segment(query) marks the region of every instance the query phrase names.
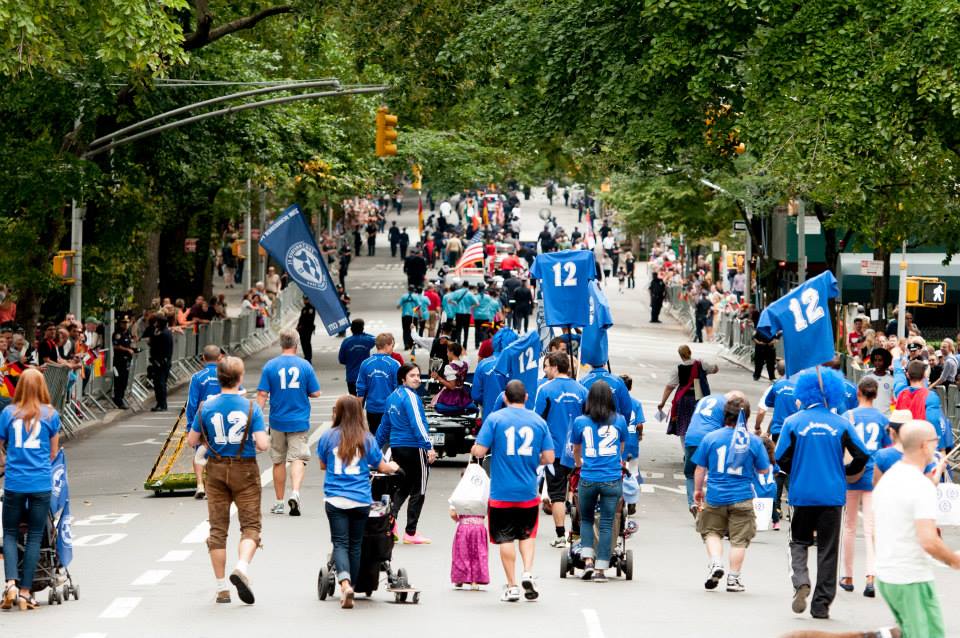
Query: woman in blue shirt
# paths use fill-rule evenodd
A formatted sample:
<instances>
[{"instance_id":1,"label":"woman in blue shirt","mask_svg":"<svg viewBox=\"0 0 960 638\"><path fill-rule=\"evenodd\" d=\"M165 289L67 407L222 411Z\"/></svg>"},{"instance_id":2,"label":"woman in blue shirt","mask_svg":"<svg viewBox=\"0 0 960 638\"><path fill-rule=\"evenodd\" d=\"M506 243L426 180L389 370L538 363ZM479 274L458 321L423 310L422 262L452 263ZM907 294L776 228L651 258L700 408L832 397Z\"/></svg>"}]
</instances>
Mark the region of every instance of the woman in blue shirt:
<instances>
[{"instance_id":1,"label":"woman in blue shirt","mask_svg":"<svg viewBox=\"0 0 960 638\"><path fill-rule=\"evenodd\" d=\"M605 582L604 570L609 567L613 537L613 524L618 502L622 495L622 456L625 443L628 437L626 421L623 416L617 413L611 388L605 381L600 380L591 385L584 409L584 415L574 420L571 435L576 466L581 468L581 480L578 489L582 554L585 564L583 579ZM599 536L599 547L595 549L593 525L598 502L600 509Z\"/></svg>"},{"instance_id":2,"label":"woman in blue shirt","mask_svg":"<svg viewBox=\"0 0 960 638\"><path fill-rule=\"evenodd\" d=\"M59 451L60 417L52 406L49 392L42 374L37 369L28 369L20 376L12 403L0 413L0 445L7 455L3 513L2 520L4 565L6 584L0 608L9 610L15 602L24 610L37 608L37 602L30 592L39 558L41 541L49 513L51 496L52 478L51 461ZM27 538L24 550L22 572L18 573L19 553L17 543L20 521L27 521Z\"/></svg>"},{"instance_id":3,"label":"woman in blue shirt","mask_svg":"<svg viewBox=\"0 0 960 638\"><path fill-rule=\"evenodd\" d=\"M321 468L326 471L324 485L325 505L333 546L333 556L341 589L341 607L352 608L354 595L352 583L356 581L359 573L361 547L366 520L369 514L372 497L369 474L372 468L387 473L394 473L400 468L396 463L385 461L366 425L360 400L350 395L342 395L334 406L333 427L322 435L317 446L317 455Z\"/></svg>"}]
</instances>

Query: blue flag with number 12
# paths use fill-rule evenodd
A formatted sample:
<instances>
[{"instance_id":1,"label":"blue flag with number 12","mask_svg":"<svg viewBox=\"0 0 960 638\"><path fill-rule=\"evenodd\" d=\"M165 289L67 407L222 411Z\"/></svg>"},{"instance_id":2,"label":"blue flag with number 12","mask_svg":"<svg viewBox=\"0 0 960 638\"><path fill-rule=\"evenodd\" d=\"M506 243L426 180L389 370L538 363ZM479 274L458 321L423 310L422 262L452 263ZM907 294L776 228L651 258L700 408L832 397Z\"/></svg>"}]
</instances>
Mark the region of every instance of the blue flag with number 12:
<instances>
[{"instance_id":1,"label":"blue flag with number 12","mask_svg":"<svg viewBox=\"0 0 960 638\"><path fill-rule=\"evenodd\" d=\"M496 372L503 375L509 380L518 380L522 381L527 391L526 407L532 410L538 386L538 375L541 344L537 330L532 330L500 352L494 368Z\"/></svg>"},{"instance_id":2,"label":"blue flag with number 12","mask_svg":"<svg viewBox=\"0 0 960 638\"><path fill-rule=\"evenodd\" d=\"M782 333L786 372L787 377L807 368L828 362L834 358L834 339L829 300L839 296L837 281L833 274L827 271L805 282L766 308L761 315L757 329L771 336Z\"/></svg>"}]
</instances>

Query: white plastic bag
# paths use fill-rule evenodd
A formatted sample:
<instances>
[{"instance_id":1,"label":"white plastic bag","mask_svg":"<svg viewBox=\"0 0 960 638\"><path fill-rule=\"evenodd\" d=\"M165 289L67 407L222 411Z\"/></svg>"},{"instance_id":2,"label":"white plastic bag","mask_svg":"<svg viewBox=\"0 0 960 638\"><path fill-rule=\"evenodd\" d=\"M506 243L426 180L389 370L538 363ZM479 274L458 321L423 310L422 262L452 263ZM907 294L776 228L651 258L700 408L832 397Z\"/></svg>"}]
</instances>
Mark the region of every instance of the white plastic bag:
<instances>
[{"instance_id":1,"label":"white plastic bag","mask_svg":"<svg viewBox=\"0 0 960 638\"><path fill-rule=\"evenodd\" d=\"M460 515L467 515L486 516L490 490L490 480L486 473L480 465L475 463L469 463L466 468L462 477L449 499L450 506Z\"/></svg>"},{"instance_id":2,"label":"white plastic bag","mask_svg":"<svg viewBox=\"0 0 960 638\"><path fill-rule=\"evenodd\" d=\"M938 511L936 521L938 526L942 527L951 526L960 526L960 484L950 483L941 483L937 485L938 507Z\"/></svg>"},{"instance_id":3,"label":"white plastic bag","mask_svg":"<svg viewBox=\"0 0 960 638\"><path fill-rule=\"evenodd\" d=\"M773 498L754 498L753 501L756 518L756 527L757 531L767 531L771 528L773 508Z\"/></svg>"}]
</instances>

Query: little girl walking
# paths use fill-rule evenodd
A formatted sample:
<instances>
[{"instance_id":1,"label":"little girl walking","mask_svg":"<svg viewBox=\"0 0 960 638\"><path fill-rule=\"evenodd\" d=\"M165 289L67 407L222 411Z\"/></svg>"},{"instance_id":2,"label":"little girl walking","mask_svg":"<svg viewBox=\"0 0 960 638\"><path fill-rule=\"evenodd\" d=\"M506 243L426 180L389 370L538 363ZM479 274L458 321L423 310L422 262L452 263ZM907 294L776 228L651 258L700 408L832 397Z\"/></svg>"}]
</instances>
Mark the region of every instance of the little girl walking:
<instances>
[{"instance_id":1,"label":"little girl walking","mask_svg":"<svg viewBox=\"0 0 960 638\"><path fill-rule=\"evenodd\" d=\"M457 523L452 549L451 582L458 588L468 585L475 590L479 590L481 585L489 584L488 549L489 543L486 520L487 503L489 498L489 479L479 464L472 463L467 466L461 479L449 500L451 519Z\"/></svg>"}]
</instances>

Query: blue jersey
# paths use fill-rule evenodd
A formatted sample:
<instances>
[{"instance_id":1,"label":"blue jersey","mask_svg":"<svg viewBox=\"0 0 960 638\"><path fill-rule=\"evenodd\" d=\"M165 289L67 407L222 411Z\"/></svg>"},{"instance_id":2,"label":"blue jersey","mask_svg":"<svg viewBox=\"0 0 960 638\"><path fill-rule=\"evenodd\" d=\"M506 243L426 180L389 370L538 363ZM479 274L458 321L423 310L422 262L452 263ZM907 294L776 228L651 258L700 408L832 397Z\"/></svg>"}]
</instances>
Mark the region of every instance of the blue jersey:
<instances>
[{"instance_id":1,"label":"blue jersey","mask_svg":"<svg viewBox=\"0 0 960 638\"><path fill-rule=\"evenodd\" d=\"M265 432L264 417L259 405L238 394L231 393L217 395L206 400L190 426L190 430L196 432L202 431L211 452L210 456L220 456L226 458L236 457L241 443L246 437L240 457L245 458L255 458L256 452L253 434L257 432ZM250 426L250 434L245 437L246 431Z\"/></svg>"},{"instance_id":2,"label":"blue jersey","mask_svg":"<svg viewBox=\"0 0 960 638\"><path fill-rule=\"evenodd\" d=\"M470 314L473 308L478 302L477 297L468 290L470 289L465 289L462 294L458 297L456 312L459 314Z\"/></svg>"},{"instance_id":3,"label":"blue jersey","mask_svg":"<svg viewBox=\"0 0 960 638\"><path fill-rule=\"evenodd\" d=\"M349 463L344 463L338 454L338 447L341 436L339 428L332 428L324 433L319 439L316 450L317 456L326 466L324 485L324 494L326 498L339 497L362 503L372 503L372 496L370 482L370 471L376 469L383 458L380 450L371 434L367 433L365 439L365 453L354 457Z\"/></svg>"},{"instance_id":4,"label":"blue jersey","mask_svg":"<svg viewBox=\"0 0 960 638\"><path fill-rule=\"evenodd\" d=\"M484 423L488 415L493 412L493 405L497 397L503 390L507 381L503 375L496 372L497 355L494 355L481 360L476 367L471 388L471 397L475 404L482 406L482 416Z\"/></svg>"},{"instance_id":5,"label":"blue jersey","mask_svg":"<svg viewBox=\"0 0 960 638\"><path fill-rule=\"evenodd\" d=\"M537 470L541 453L555 449L546 422L532 411L516 407L506 407L490 415L477 436L477 444L486 447L491 455L491 485L490 500L514 503L527 502L537 498L538 492Z\"/></svg>"},{"instance_id":6,"label":"blue jersey","mask_svg":"<svg viewBox=\"0 0 960 638\"><path fill-rule=\"evenodd\" d=\"M460 290L449 292L442 297L441 304L444 314L447 319L453 319L457 311L457 301L460 291Z\"/></svg>"},{"instance_id":7,"label":"blue jersey","mask_svg":"<svg viewBox=\"0 0 960 638\"><path fill-rule=\"evenodd\" d=\"M537 256L530 272L531 276L539 280L543 299L545 321L548 326L560 326L583 327L589 323L589 304L585 304L584 300L588 299L588 282L596 278L594 253L586 250L565 250L560 252L544 253Z\"/></svg>"},{"instance_id":8,"label":"blue jersey","mask_svg":"<svg viewBox=\"0 0 960 638\"><path fill-rule=\"evenodd\" d=\"M565 377L558 377L551 380L547 380L539 386L536 392L534 411L545 420L549 428L556 452L559 456L561 463L569 467L573 467L572 451L570 447L570 431L574 420L581 415L588 391L576 380Z\"/></svg>"},{"instance_id":9,"label":"blue jersey","mask_svg":"<svg viewBox=\"0 0 960 638\"><path fill-rule=\"evenodd\" d=\"M785 422L776 447L776 461L789 475L789 503L794 506L843 506L846 502L846 475L844 465L844 449L855 458L865 463L870 455L849 420L819 404L792 415Z\"/></svg>"},{"instance_id":10,"label":"blue jersey","mask_svg":"<svg viewBox=\"0 0 960 638\"><path fill-rule=\"evenodd\" d=\"M831 272L827 271L804 283L776 301L764 310L756 328L772 336L782 332L787 377L805 369L832 360L834 356L834 342L828 300L840 295L836 280Z\"/></svg>"},{"instance_id":11,"label":"blue jersey","mask_svg":"<svg viewBox=\"0 0 960 638\"><path fill-rule=\"evenodd\" d=\"M199 404L211 396L219 394L221 390L217 374L217 363L207 363L204 368L194 374L191 378L188 391L188 398L185 410L186 423L192 423L195 417Z\"/></svg>"},{"instance_id":12,"label":"blue jersey","mask_svg":"<svg viewBox=\"0 0 960 638\"><path fill-rule=\"evenodd\" d=\"M746 433L749 439L743 464L733 467L728 462L733 454L734 427L724 427L706 435L691 460L697 465L708 469L707 479L706 502L713 507L733 504L754 498L754 484L758 473L770 468L769 457L760 438L751 433Z\"/></svg>"},{"instance_id":13,"label":"blue jersey","mask_svg":"<svg viewBox=\"0 0 960 638\"><path fill-rule=\"evenodd\" d=\"M504 376L508 380L520 380L527 390L528 396L526 406L531 409L534 405L537 385L539 362L541 351L541 343L537 331L531 331L504 349L498 357L495 368L496 372Z\"/></svg>"},{"instance_id":14,"label":"blue jersey","mask_svg":"<svg viewBox=\"0 0 960 638\"><path fill-rule=\"evenodd\" d=\"M376 434L377 443L382 448L387 446L394 447L411 447L425 449L432 448L429 432L429 427L424 408L419 396L412 389L402 384L388 397L385 413Z\"/></svg>"},{"instance_id":15,"label":"blue jersey","mask_svg":"<svg viewBox=\"0 0 960 638\"><path fill-rule=\"evenodd\" d=\"M645 419L641 403L638 399L632 398L633 411L631 417L627 423L627 439L624 452L625 459L634 459L639 458L639 444L640 440L639 436L638 427L645 423Z\"/></svg>"},{"instance_id":16,"label":"blue jersey","mask_svg":"<svg viewBox=\"0 0 960 638\"><path fill-rule=\"evenodd\" d=\"M769 429L770 435L779 435L782 429L784 420L799 411L794 394L796 377L785 377L777 380L764 396L764 404L774 410Z\"/></svg>"},{"instance_id":17,"label":"blue jersey","mask_svg":"<svg viewBox=\"0 0 960 638\"><path fill-rule=\"evenodd\" d=\"M481 295L478 301L478 304L473 311L473 315L476 320L492 320L501 307L499 301L488 295Z\"/></svg>"},{"instance_id":18,"label":"blue jersey","mask_svg":"<svg viewBox=\"0 0 960 638\"><path fill-rule=\"evenodd\" d=\"M875 468L882 473L886 473L894 464L902 459L903 453L898 447L890 446L877 451L872 458Z\"/></svg>"},{"instance_id":19,"label":"blue jersey","mask_svg":"<svg viewBox=\"0 0 960 638\"><path fill-rule=\"evenodd\" d=\"M341 344L338 355L338 362L346 367L346 381L351 384L356 382L361 364L370 356L370 351L375 347L375 336L366 333L362 333L358 335L352 335L344 340Z\"/></svg>"},{"instance_id":20,"label":"blue jersey","mask_svg":"<svg viewBox=\"0 0 960 638\"><path fill-rule=\"evenodd\" d=\"M767 473L761 474L757 474L753 486L756 498L775 498L777 489L776 482L776 476L780 469L774 464Z\"/></svg>"},{"instance_id":21,"label":"blue jersey","mask_svg":"<svg viewBox=\"0 0 960 638\"><path fill-rule=\"evenodd\" d=\"M28 424L21 418L17 416L17 406L10 404L0 414L0 442L4 443L6 454L6 472L4 482L4 489L9 492L26 493L50 492L53 484L51 456L51 439L59 434L61 423L58 412L50 406L41 406L40 419Z\"/></svg>"},{"instance_id":22,"label":"blue jersey","mask_svg":"<svg viewBox=\"0 0 960 638\"><path fill-rule=\"evenodd\" d=\"M626 420L618 413L612 423L599 424L585 414L575 419L571 431L570 438L572 445L581 445L581 457L582 461L581 476L583 480L595 482L606 482L617 481L622 478L622 449L628 437Z\"/></svg>"},{"instance_id":23,"label":"blue jersey","mask_svg":"<svg viewBox=\"0 0 960 638\"><path fill-rule=\"evenodd\" d=\"M843 378L844 390L844 405L837 409L838 414L842 414L847 411L852 410L858 407L859 403L857 396L857 386L848 380Z\"/></svg>"},{"instance_id":24,"label":"blue jersey","mask_svg":"<svg viewBox=\"0 0 960 638\"><path fill-rule=\"evenodd\" d=\"M706 435L718 429L723 427L723 416L726 400L725 394L720 393L708 395L700 399L695 406L695 410L688 427L683 443L687 447L698 447Z\"/></svg>"},{"instance_id":25,"label":"blue jersey","mask_svg":"<svg viewBox=\"0 0 960 638\"><path fill-rule=\"evenodd\" d=\"M398 300L397 305L400 307L402 316L416 316L420 303L419 295L409 291Z\"/></svg>"},{"instance_id":26,"label":"blue jersey","mask_svg":"<svg viewBox=\"0 0 960 638\"><path fill-rule=\"evenodd\" d=\"M357 396L365 399L364 406L367 412L382 413L386 410L386 402L388 398L398 385L397 375L400 365L391 355L383 353L374 353L360 365L356 382Z\"/></svg>"},{"instance_id":27,"label":"blue jersey","mask_svg":"<svg viewBox=\"0 0 960 638\"><path fill-rule=\"evenodd\" d=\"M424 295L418 295L419 305L417 309L418 316L422 319L425 320L429 318L429 308L430 300Z\"/></svg>"},{"instance_id":28,"label":"blue jersey","mask_svg":"<svg viewBox=\"0 0 960 638\"><path fill-rule=\"evenodd\" d=\"M584 377L581 383L588 391L597 380L603 380L609 385L613 393L614 402L618 413L623 416L625 420L629 420L633 410L632 400L626 387L622 380L617 376L610 373L606 370L601 368L594 368Z\"/></svg>"},{"instance_id":29,"label":"blue jersey","mask_svg":"<svg viewBox=\"0 0 960 638\"><path fill-rule=\"evenodd\" d=\"M856 482L847 484L847 490L856 490L873 491L873 472L874 462L873 457L880 450L892 444L887 428L889 423L888 418L878 409L872 407L858 408L847 411L844 415L852 424L856 432L863 442L866 449L871 455L862 477Z\"/></svg>"},{"instance_id":30,"label":"blue jersey","mask_svg":"<svg viewBox=\"0 0 960 638\"><path fill-rule=\"evenodd\" d=\"M269 422L271 428L283 432L297 432L309 430L310 408L309 395L320 391L320 387L312 365L304 359L295 355L281 355L269 361L262 370L258 391L269 392L270 406Z\"/></svg>"},{"instance_id":31,"label":"blue jersey","mask_svg":"<svg viewBox=\"0 0 960 638\"><path fill-rule=\"evenodd\" d=\"M600 289L596 281L591 281L588 286L589 294L589 315L587 325L583 328L581 350L581 362L594 367L600 367L606 364L608 359L608 346L607 331L613 324L613 319L606 296Z\"/></svg>"}]
</instances>

